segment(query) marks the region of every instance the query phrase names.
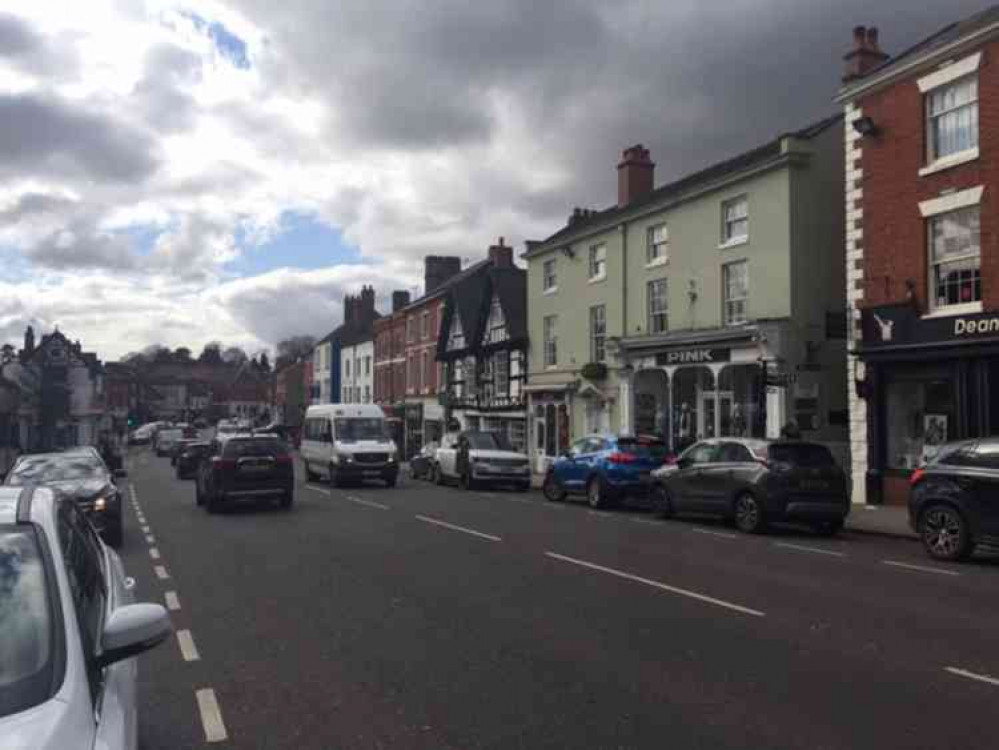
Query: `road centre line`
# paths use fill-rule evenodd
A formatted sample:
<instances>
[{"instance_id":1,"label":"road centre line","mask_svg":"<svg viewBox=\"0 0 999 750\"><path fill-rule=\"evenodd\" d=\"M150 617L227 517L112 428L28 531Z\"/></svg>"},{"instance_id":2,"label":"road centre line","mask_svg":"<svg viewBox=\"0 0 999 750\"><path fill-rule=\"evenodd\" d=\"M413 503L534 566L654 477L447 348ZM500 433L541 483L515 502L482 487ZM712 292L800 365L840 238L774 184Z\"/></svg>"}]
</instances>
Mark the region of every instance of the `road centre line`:
<instances>
[{"instance_id":1,"label":"road centre line","mask_svg":"<svg viewBox=\"0 0 999 750\"><path fill-rule=\"evenodd\" d=\"M161 559L160 551L155 547L151 547L149 550L150 557L155 560Z\"/></svg>"},{"instance_id":2,"label":"road centre line","mask_svg":"<svg viewBox=\"0 0 999 750\"><path fill-rule=\"evenodd\" d=\"M546 550L545 555L551 558L632 581L642 583L657 589L693 599L744 614L760 617L764 617L765 613L760 611L685 589L680 588L604 566L552 552Z\"/></svg>"},{"instance_id":3,"label":"road centre line","mask_svg":"<svg viewBox=\"0 0 999 750\"><path fill-rule=\"evenodd\" d=\"M721 532L703 528L696 527L692 527L691 531L702 534L727 539L733 540L737 538L737 535L725 532Z\"/></svg>"},{"instance_id":4,"label":"road centre line","mask_svg":"<svg viewBox=\"0 0 999 750\"><path fill-rule=\"evenodd\" d=\"M962 669L954 667L944 667L945 671L951 674L999 687L999 679L985 675L975 673Z\"/></svg>"},{"instance_id":5,"label":"road centre line","mask_svg":"<svg viewBox=\"0 0 999 750\"><path fill-rule=\"evenodd\" d=\"M167 591L164 596L167 608L172 611L176 611L181 609L181 607L177 593L173 591Z\"/></svg>"},{"instance_id":6,"label":"road centre line","mask_svg":"<svg viewBox=\"0 0 999 750\"><path fill-rule=\"evenodd\" d=\"M151 530L149 526L148 525L144 525L140 527L143 533L148 534Z\"/></svg>"},{"instance_id":7,"label":"road centre line","mask_svg":"<svg viewBox=\"0 0 999 750\"><path fill-rule=\"evenodd\" d=\"M417 519L427 523L436 525L475 536L495 542L503 541L500 537L477 531L466 527L460 526L436 519L420 515L415 515Z\"/></svg>"},{"instance_id":8,"label":"road centre line","mask_svg":"<svg viewBox=\"0 0 999 750\"><path fill-rule=\"evenodd\" d=\"M170 577L165 567L161 565L156 565L158 566L154 566L154 571L158 578L162 580L168 579Z\"/></svg>"},{"instance_id":9,"label":"road centre line","mask_svg":"<svg viewBox=\"0 0 999 750\"><path fill-rule=\"evenodd\" d=\"M196 690L196 699L200 713L206 741L210 743L223 741L229 738L223 721L215 692L210 688Z\"/></svg>"},{"instance_id":10,"label":"road centre line","mask_svg":"<svg viewBox=\"0 0 999 750\"><path fill-rule=\"evenodd\" d=\"M630 520L635 523L660 527L663 525L661 522L649 519L637 517L629 517L629 521Z\"/></svg>"},{"instance_id":11,"label":"road centre line","mask_svg":"<svg viewBox=\"0 0 999 750\"><path fill-rule=\"evenodd\" d=\"M605 517L610 517L614 514L609 513L609 512L591 509L587 509L587 513L592 516Z\"/></svg>"},{"instance_id":12,"label":"road centre line","mask_svg":"<svg viewBox=\"0 0 999 750\"><path fill-rule=\"evenodd\" d=\"M907 563L899 561L889 560L882 560L883 564L904 569L913 570L951 576L955 577L960 575L958 572L944 569Z\"/></svg>"},{"instance_id":13,"label":"road centre line","mask_svg":"<svg viewBox=\"0 0 999 750\"><path fill-rule=\"evenodd\" d=\"M344 499L358 504L383 510L391 510L390 506L385 505L374 501L365 500L354 496L345 496Z\"/></svg>"},{"instance_id":14,"label":"road centre line","mask_svg":"<svg viewBox=\"0 0 999 750\"><path fill-rule=\"evenodd\" d=\"M311 484L305 484L306 489L325 494L328 496L332 496L332 491L327 488Z\"/></svg>"},{"instance_id":15,"label":"road centre line","mask_svg":"<svg viewBox=\"0 0 999 750\"><path fill-rule=\"evenodd\" d=\"M796 544L781 542L774 542L772 546L793 550L838 557L846 557L845 553L837 551Z\"/></svg>"},{"instance_id":16,"label":"road centre line","mask_svg":"<svg viewBox=\"0 0 999 750\"><path fill-rule=\"evenodd\" d=\"M188 662L200 660L200 656L196 647L190 630L183 629L176 632L177 640L183 659Z\"/></svg>"},{"instance_id":17,"label":"road centre line","mask_svg":"<svg viewBox=\"0 0 999 750\"><path fill-rule=\"evenodd\" d=\"M151 545L156 543L155 542L155 537L151 535L147 534L145 537L146 542Z\"/></svg>"}]
</instances>

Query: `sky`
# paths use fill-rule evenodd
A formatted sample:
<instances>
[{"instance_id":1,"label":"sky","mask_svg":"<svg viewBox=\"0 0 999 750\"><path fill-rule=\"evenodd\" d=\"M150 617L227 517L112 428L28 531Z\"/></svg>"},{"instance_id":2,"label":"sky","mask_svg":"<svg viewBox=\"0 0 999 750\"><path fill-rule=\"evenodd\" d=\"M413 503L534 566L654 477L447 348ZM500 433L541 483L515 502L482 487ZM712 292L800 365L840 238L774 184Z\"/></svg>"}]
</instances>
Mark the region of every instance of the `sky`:
<instances>
[{"instance_id":1,"label":"sky","mask_svg":"<svg viewBox=\"0 0 999 750\"><path fill-rule=\"evenodd\" d=\"M298 333L321 336L340 323L343 296L373 283L383 312L394 289L422 290L422 257L447 253L477 261L501 235L516 247L558 231L575 206L602 208L616 201L616 166L623 148L640 142L652 151L658 185L836 112L834 97L854 24L879 26L882 46L889 54L986 5L982 1L842 0L615 0L489 0L247 0L179 2L172 0L4 0L0 7L0 341L19 344L27 324L44 333L56 326L107 361L154 344L199 349L213 339L256 353Z\"/></svg>"}]
</instances>

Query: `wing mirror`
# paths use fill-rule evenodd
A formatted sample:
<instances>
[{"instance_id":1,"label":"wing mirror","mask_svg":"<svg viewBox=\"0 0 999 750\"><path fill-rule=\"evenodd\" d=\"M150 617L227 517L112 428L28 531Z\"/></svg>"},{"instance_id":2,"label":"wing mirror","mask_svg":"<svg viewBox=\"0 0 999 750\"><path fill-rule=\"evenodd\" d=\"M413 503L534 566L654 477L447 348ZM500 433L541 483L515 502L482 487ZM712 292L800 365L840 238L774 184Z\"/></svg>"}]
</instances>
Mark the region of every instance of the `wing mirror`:
<instances>
[{"instance_id":1,"label":"wing mirror","mask_svg":"<svg viewBox=\"0 0 999 750\"><path fill-rule=\"evenodd\" d=\"M113 611L106 622L101 639L102 652L98 659L99 665L103 667L121 661L149 650L166 640L172 631L172 627L167 610L158 604L144 603L123 606Z\"/></svg>"},{"instance_id":2,"label":"wing mirror","mask_svg":"<svg viewBox=\"0 0 999 750\"><path fill-rule=\"evenodd\" d=\"M675 464L678 468L683 469L687 468L693 464L693 460L688 457L681 457L676 460Z\"/></svg>"}]
</instances>

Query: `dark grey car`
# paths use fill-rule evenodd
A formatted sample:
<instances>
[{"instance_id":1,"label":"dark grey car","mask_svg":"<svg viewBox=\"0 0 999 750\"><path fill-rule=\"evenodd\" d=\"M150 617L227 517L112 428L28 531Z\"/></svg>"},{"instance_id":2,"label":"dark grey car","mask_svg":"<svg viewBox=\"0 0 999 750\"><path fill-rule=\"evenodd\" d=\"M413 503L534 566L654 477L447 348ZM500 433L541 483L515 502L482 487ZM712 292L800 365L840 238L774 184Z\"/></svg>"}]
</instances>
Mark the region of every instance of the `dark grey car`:
<instances>
[{"instance_id":1,"label":"dark grey car","mask_svg":"<svg viewBox=\"0 0 999 750\"><path fill-rule=\"evenodd\" d=\"M662 515L688 512L712 514L733 519L740 530L752 533L762 532L771 521L800 521L808 523L819 533L833 534L840 530L850 509L846 475L836 463L828 448L820 444L796 441L771 441L735 438L724 438L698 442L685 451L677 461L653 472L653 504Z\"/></svg>"}]
</instances>

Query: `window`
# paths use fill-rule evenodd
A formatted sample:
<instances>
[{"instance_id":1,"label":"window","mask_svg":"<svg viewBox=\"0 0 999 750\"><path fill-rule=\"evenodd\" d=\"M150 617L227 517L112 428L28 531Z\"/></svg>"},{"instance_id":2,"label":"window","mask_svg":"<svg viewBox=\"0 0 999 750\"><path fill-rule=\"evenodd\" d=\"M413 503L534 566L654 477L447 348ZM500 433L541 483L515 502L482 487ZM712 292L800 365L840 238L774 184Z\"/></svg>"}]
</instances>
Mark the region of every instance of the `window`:
<instances>
[{"instance_id":1,"label":"window","mask_svg":"<svg viewBox=\"0 0 999 750\"><path fill-rule=\"evenodd\" d=\"M748 265L746 261L741 261L723 266L724 321L725 325L738 325L747 322L748 280Z\"/></svg>"},{"instance_id":2,"label":"window","mask_svg":"<svg viewBox=\"0 0 999 750\"><path fill-rule=\"evenodd\" d=\"M589 279L593 281L606 278L606 245L602 243L589 248Z\"/></svg>"},{"instance_id":3,"label":"window","mask_svg":"<svg viewBox=\"0 0 999 750\"><path fill-rule=\"evenodd\" d=\"M371 385L364 385L364 403L371 403Z\"/></svg>"},{"instance_id":4,"label":"window","mask_svg":"<svg viewBox=\"0 0 999 750\"><path fill-rule=\"evenodd\" d=\"M464 378L464 383L466 396L471 399L476 398L478 387L478 381L476 361L474 357L466 357L463 368Z\"/></svg>"},{"instance_id":5,"label":"window","mask_svg":"<svg viewBox=\"0 0 999 750\"><path fill-rule=\"evenodd\" d=\"M430 332L430 315L429 311L424 311L421 317L421 323L422 327L421 334L423 339L429 338Z\"/></svg>"},{"instance_id":6,"label":"window","mask_svg":"<svg viewBox=\"0 0 999 750\"><path fill-rule=\"evenodd\" d=\"M347 377L350 377L350 364L351 364L349 359L345 359L345 373Z\"/></svg>"},{"instance_id":7,"label":"window","mask_svg":"<svg viewBox=\"0 0 999 750\"><path fill-rule=\"evenodd\" d=\"M750 463L754 461L752 454L743 444L727 442L721 444L718 456L718 460L723 463Z\"/></svg>"},{"instance_id":8,"label":"window","mask_svg":"<svg viewBox=\"0 0 999 750\"><path fill-rule=\"evenodd\" d=\"M407 341L411 343L415 341L416 331L416 320L415 316L408 318L406 323L407 337Z\"/></svg>"},{"instance_id":9,"label":"window","mask_svg":"<svg viewBox=\"0 0 999 750\"><path fill-rule=\"evenodd\" d=\"M488 321L485 336L484 344L488 344L495 343L506 340L507 336L504 314L498 296L494 295L492 299Z\"/></svg>"},{"instance_id":10,"label":"window","mask_svg":"<svg viewBox=\"0 0 999 750\"><path fill-rule=\"evenodd\" d=\"M668 250L669 238L667 225L665 223L650 227L647 231L647 264L656 264L665 263L668 258Z\"/></svg>"},{"instance_id":11,"label":"window","mask_svg":"<svg viewBox=\"0 0 999 750\"><path fill-rule=\"evenodd\" d=\"M699 443L694 446L682 456L692 464L701 464L710 463L715 460L717 449L717 445L712 443Z\"/></svg>"},{"instance_id":12,"label":"window","mask_svg":"<svg viewBox=\"0 0 999 750\"><path fill-rule=\"evenodd\" d=\"M970 76L935 89L927 93L927 142L929 162L976 148L978 144L978 82L976 76Z\"/></svg>"},{"instance_id":13,"label":"window","mask_svg":"<svg viewBox=\"0 0 999 750\"><path fill-rule=\"evenodd\" d=\"M545 292L557 290L556 259L552 258L543 262L543 276L542 285Z\"/></svg>"},{"instance_id":14,"label":"window","mask_svg":"<svg viewBox=\"0 0 999 750\"><path fill-rule=\"evenodd\" d=\"M722 239L724 244L742 242L748 240L748 205L746 195L722 203L723 233Z\"/></svg>"},{"instance_id":15,"label":"window","mask_svg":"<svg viewBox=\"0 0 999 750\"><path fill-rule=\"evenodd\" d=\"M648 333L663 333L668 331L668 312L667 279L657 279L647 283L648 312Z\"/></svg>"},{"instance_id":16,"label":"window","mask_svg":"<svg viewBox=\"0 0 999 750\"><path fill-rule=\"evenodd\" d=\"M590 327L591 361L596 362L602 362L605 358L606 320L605 305L598 305L590 308L589 318L590 320Z\"/></svg>"},{"instance_id":17,"label":"window","mask_svg":"<svg viewBox=\"0 0 999 750\"><path fill-rule=\"evenodd\" d=\"M454 309L450 334L447 347L448 351L457 350L465 348L465 340L458 311Z\"/></svg>"},{"instance_id":18,"label":"window","mask_svg":"<svg viewBox=\"0 0 999 750\"><path fill-rule=\"evenodd\" d=\"M505 398L509 395L510 385L510 355L508 351L501 351L496 354L494 358L494 395L499 398Z\"/></svg>"},{"instance_id":19,"label":"window","mask_svg":"<svg viewBox=\"0 0 999 750\"><path fill-rule=\"evenodd\" d=\"M407 389L411 390L415 388L416 378L416 363L415 354L410 354L408 358L407 377Z\"/></svg>"},{"instance_id":20,"label":"window","mask_svg":"<svg viewBox=\"0 0 999 750\"><path fill-rule=\"evenodd\" d=\"M543 322L543 362L546 367L552 367L557 365L557 315L545 316Z\"/></svg>"},{"instance_id":21,"label":"window","mask_svg":"<svg viewBox=\"0 0 999 750\"><path fill-rule=\"evenodd\" d=\"M980 210L978 205L931 217L928 222L931 260L931 286L935 308L981 302L980 258Z\"/></svg>"},{"instance_id":22,"label":"window","mask_svg":"<svg viewBox=\"0 0 999 750\"><path fill-rule=\"evenodd\" d=\"M372 358L370 355L365 357L365 375L371 375L371 368Z\"/></svg>"},{"instance_id":23,"label":"window","mask_svg":"<svg viewBox=\"0 0 999 750\"><path fill-rule=\"evenodd\" d=\"M422 354L422 367L423 373L422 377L423 379L422 388L431 388L433 379L432 370L432 363L426 350Z\"/></svg>"}]
</instances>

